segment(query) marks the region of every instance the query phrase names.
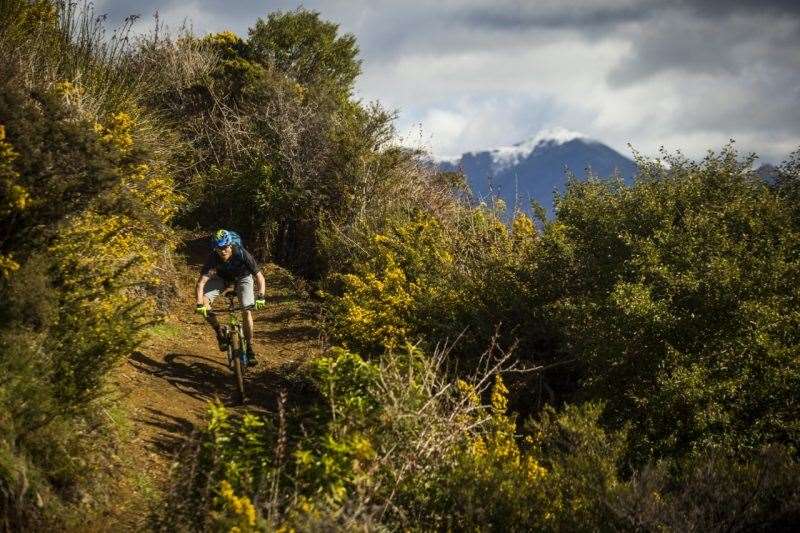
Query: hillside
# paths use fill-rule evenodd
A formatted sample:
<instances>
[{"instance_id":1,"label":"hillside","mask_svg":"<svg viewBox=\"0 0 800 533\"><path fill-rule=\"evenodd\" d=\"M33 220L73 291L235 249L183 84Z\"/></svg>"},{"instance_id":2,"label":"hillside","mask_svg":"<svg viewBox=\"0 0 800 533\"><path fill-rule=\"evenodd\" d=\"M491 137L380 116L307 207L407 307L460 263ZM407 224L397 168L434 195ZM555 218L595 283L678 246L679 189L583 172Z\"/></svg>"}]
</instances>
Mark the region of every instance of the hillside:
<instances>
[{"instance_id":1,"label":"hillside","mask_svg":"<svg viewBox=\"0 0 800 533\"><path fill-rule=\"evenodd\" d=\"M276 11L256 19L246 33L166 34L161 29L132 40L125 27L110 36L90 4L9 0L0 11L0 362L0 531L186 531L246 533L277 531L794 531L800 519L800 150L777 168L768 182L752 171L756 155L742 156L731 143L697 161L664 150L657 159L637 157L637 180L599 179L571 181L551 217L536 217L508 202L483 201L465 193L461 175L435 167L426 155L397 145L392 111L359 100L355 86L362 66L356 38L311 10ZM256 320L256 347L262 362L248 377L249 400L242 406L231 401L232 379L209 329L195 312L192 286L212 235L222 228L237 231L267 275L268 305ZM499 180L502 194L518 193L522 169L539 169L525 186L538 195L561 183L564 163L603 174L626 164L601 144L571 132L542 133L526 142L459 158Z\"/></svg>"}]
</instances>

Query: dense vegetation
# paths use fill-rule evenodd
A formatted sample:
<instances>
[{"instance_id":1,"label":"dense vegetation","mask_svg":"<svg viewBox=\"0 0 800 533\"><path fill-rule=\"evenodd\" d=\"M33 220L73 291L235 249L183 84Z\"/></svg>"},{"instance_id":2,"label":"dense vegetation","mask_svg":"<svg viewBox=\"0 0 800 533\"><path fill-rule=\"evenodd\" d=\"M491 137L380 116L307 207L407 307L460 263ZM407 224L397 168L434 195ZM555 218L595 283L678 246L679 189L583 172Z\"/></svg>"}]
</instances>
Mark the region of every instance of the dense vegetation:
<instances>
[{"instance_id":1,"label":"dense vegetation","mask_svg":"<svg viewBox=\"0 0 800 533\"><path fill-rule=\"evenodd\" d=\"M170 297L169 272L177 227L235 227L259 256L277 261L317 285L330 352L308 365L303 406L280 401L276 416L236 415L221 405L211 405L208 426L184 453L171 492L151 521L154 528L244 531L330 529L645 530L766 530L800 523L800 286L800 228L797 154L786 163L771 186L751 174L752 161L728 146L697 163L669 153L656 160L638 157L639 175L632 186L613 178L571 182L551 219L507 212L503 203L472 199L460 176L435 172L418 154L393 144L392 113L354 99L353 86L360 69L356 40L309 10L275 13L255 22L246 38L227 32L205 36L152 34L130 45L123 33L105 39L89 14L56 2L4 0L0 5L0 365L0 523L3 529L44 528L83 518L94 509L80 503L85 492L103 492L102 463L115 437L100 411L112 405L106 377L116 362L130 354Z\"/></svg>"},{"instance_id":2,"label":"dense vegetation","mask_svg":"<svg viewBox=\"0 0 800 533\"><path fill-rule=\"evenodd\" d=\"M180 203L168 171L165 155L152 147L166 140L148 128L148 115L137 106L134 81L123 74L124 58L113 42L103 44L92 26L67 8L44 2L8 1L0 9L0 226L0 302L0 529L43 529L50 521L68 526L95 510L90 503L79 508L80 501L101 503L107 499L85 497L89 493L99 494L113 447L114 426L106 423L108 409L114 410L105 381L108 371L141 341L144 328L152 323L163 272L175 242L170 222Z\"/></svg>"}]
</instances>

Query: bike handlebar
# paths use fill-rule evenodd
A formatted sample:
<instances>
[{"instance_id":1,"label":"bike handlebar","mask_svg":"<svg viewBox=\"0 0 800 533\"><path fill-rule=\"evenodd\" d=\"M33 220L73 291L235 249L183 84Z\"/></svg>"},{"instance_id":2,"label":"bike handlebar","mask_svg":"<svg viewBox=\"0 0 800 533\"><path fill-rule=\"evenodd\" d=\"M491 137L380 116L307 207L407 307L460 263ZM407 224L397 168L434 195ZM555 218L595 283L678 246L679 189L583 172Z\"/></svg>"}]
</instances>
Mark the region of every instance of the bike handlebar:
<instances>
[{"instance_id":1,"label":"bike handlebar","mask_svg":"<svg viewBox=\"0 0 800 533\"><path fill-rule=\"evenodd\" d=\"M254 304L249 306L240 306L224 308L213 308L212 306L212 311L216 313L216 312L229 313L245 310L255 310Z\"/></svg>"},{"instance_id":2,"label":"bike handlebar","mask_svg":"<svg viewBox=\"0 0 800 533\"><path fill-rule=\"evenodd\" d=\"M255 310L255 305L243 306L234 306L233 304L237 297L236 293L229 289L226 289L220 296L228 300L229 304L227 308L215 307L211 306L211 312L231 313L239 311L248 310Z\"/></svg>"}]
</instances>

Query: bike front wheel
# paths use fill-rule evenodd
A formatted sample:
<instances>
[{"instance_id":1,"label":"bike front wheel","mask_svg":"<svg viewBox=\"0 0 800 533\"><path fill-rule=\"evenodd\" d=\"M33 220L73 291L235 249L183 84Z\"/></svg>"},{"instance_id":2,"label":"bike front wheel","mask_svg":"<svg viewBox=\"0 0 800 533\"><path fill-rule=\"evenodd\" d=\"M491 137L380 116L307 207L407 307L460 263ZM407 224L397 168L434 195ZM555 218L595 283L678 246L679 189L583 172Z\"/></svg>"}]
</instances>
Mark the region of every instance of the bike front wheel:
<instances>
[{"instance_id":1,"label":"bike front wheel","mask_svg":"<svg viewBox=\"0 0 800 533\"><path fill-rule=\"evenodd\" d=\"M237 396L237 400L240 404L245 402L244 373L241 354L242 346L241 340L238 335L233 334L231 340L232 341L230 346L233 365L233 369L235 377L235 381Z\"/></svg>"},{"instance_id":2,"label":"bike front wheel","mask_svg":"<svg viewBox=\"0 0 800 533\"><path fill-rule=\"evenodd\" d=\"M234 370L237 388L238 396L238 403L244 403L245 399L244 383L243 372L242 367L241 360L238 356L234 358Z\"/></svg>"}]
</instances>

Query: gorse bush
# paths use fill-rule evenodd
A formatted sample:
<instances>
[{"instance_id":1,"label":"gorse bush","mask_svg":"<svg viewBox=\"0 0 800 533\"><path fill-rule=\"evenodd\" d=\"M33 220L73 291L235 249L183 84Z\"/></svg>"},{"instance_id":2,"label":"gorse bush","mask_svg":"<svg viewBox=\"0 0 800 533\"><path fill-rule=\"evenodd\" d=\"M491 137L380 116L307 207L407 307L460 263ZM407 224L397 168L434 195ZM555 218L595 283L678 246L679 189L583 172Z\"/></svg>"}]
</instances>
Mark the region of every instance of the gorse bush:
<instances>
[{"instance_id":1,"label":"gorse bush","mask_svg":"<svg viewBox=\"0 0 800 533\"><path fill-rule=\"evenodd\" d=\"M113 445L113 428L98 414L108 397L107 373L142 341L144 328L156 320L154 292L176 241L170 222L180 203L167 168L169 163L147 148L151 139L145 115L136 108L112 108L116 104L130 103L130 87L117 86L126 74L113 75L124 66L123 54L105 49L88 13L79 14L72 7L44 2L10 2L3 5L0 38L2 80L0 84L0 190L2 195L0 253L2 265L0 327L0 407L5 414L0 419L0 529L47 529L56 523L69 525L81 496L93 491L109 460L102 455ZM91 513L98 500L87 498L81 513Z\"/></svg>"},{"instance_id":2,"label":"gorse bush","mask_svg":"<svg viewBox=\"0 0 800 533\"><path fill-rule=\"evenodd\" d=\"M518 271L538 240L532 220L525 214L517 212L510 227L503 223L504 210L502 206L469 208L463 207L448 213L449 219L439 220L431 213L417 212L408 219L390 223L383 233L374 233L369 240L358 243L361 256L352 261L351 272L331 276L326 318L332 339L365 354L377 353L408 343L424 342L429 350L439 342L459 340L453 351L468 364L476 360L493 339L509 348L520 338L512 332L530 321L523 307L528 304L523 297L530 292L517 281Z\"/></svg>"},{"instance_id":3,"label":"gorse bush","mask_svg":"<svg viewBox=\"0 0 800 533\"><path fill-rule=\"evenodd\" d=\"M581 361L585 394L607 400L607 420L618 427L628 422L635 425L633 448L645 456L684 452L709 446L757 447L769 441L797 445L797 348L800 319L796 284L798 237L789 206L749 173L751 160L740 161L730 147L698 164L676 157L668 157L668 170L656 162L639 161L641 174L632 188L601 182L573 183L558 204L557 218L544 236L547 248L535 261L530 282L535 283L537 271L561 272L563 277L547 305L561 329L567 350Z\"/></svg>"},{"instance_id":4,"label":"gorse bush","mask_svg":"<svg viewBox=\"0 0 800 533\"><path fill-rule=\"evenodd\" d=\"M58 322L59 333L50 336L65 365L58 374L66 381L78 365L99 365L96 370L77 371L80 378L90 380L72 392L80 397L84 392L97 391L96 379L103 375L109 363L132 349L139 339L137 333L152 317L152 310L146 311L145 298L131 298L133 284L143 288L158 281L156 270L163 254L170 252L174 238L168 223L177 206L178 198L172 191L170 179L153 170L150 163L134 150L130 119L125 113L116 114L108 127L75 117L61 101L58 93L42 95L50 107L37 113L31 100L26 100L8 86L4 95L13 99L0 102L0 116L8 129L10 145L19 152L13 161L21 185L15 185L29 197L7 220L12 237L1 242L8 255L22 259L45 251L52 262L49 268L50 284L58 288L61 311ZM88 342L85 352L77 347Z\"/></svg>"},{"instance_id":5,"label":"gorse bush","mask_svg":"<svg viewBox=\"0 0 800 533\"><path fill-rule=\"evenodd\" d=\"M365 253L365 260L354 264L354 273L342 275L342 296L330 296L330 330L343 345L364 353L380 353L400 347L409 341L415 342L419 315L424 314L423 307L442 299L438 293L446 289L447 269L453 262L442 227L431 217L422 217L391 229L388 235L375 234ZM437 302L446 307L447 302ZM425 318L432 319L429 312Z\"/></svg>"},{"instance_id":6,"label":"gorse bush","mask_svg":"<svg viewBox=\"0 0 800 533\"><path fill-rule=\"evenodd\" d=\"M238 513L224 498L229 489L255 506L257 517L248 523L265 529L295 528L314 523L347 528L372 523L400 526L444 527L459 524L521 527L546 521L547 505L541 480L549 474L515 437L516 425L506 411L507 391L498 377L493 385L492 406L483 406L478 397L493 382L487 373L473 382L462 381L458 387L451 386L437 370L435 361L408 345L391 355L369 363L351 352L339 349L312 363L315 385L324 399L311 433L289 438L288 463L282 466L276 455L282 446L272 424L247 416L233 423L224 409L215 406L206 435L201 442L193 465L186 465L184 482L179 486L195 505L181 519L192 520L194 510L205 505L208 510L203 516L220 516L218 524L237 520ZM485 489L495 495L487 501ZM166 527L181 526L167 521Z\"/></svg>"}]
</instances>

